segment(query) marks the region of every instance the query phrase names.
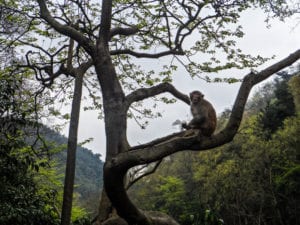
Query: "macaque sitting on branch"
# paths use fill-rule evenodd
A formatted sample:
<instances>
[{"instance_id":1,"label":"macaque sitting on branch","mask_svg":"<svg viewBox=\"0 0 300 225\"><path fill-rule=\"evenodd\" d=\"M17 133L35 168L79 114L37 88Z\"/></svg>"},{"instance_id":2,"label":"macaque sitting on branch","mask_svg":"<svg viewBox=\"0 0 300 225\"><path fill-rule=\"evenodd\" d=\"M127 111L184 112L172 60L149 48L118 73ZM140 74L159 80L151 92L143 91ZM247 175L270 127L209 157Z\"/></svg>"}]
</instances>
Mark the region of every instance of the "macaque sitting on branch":
<instances>
[{"instance_id":1,"label":"macaque sitting on branch","mask_svg":"<svg viewBox=\"0 0 300 225\"><path fill-rule=\"evenodd\" d=\"M205 96L199 91L194 91L190 93L191 109L191 111L193 118L188 124L184 123L182 123L182 128L189 129L199 129L200 133L204 136L211 136L215 130L217 121L215 109L213 108L212 104L203 98Z\"/></svg>"}]
</instances>

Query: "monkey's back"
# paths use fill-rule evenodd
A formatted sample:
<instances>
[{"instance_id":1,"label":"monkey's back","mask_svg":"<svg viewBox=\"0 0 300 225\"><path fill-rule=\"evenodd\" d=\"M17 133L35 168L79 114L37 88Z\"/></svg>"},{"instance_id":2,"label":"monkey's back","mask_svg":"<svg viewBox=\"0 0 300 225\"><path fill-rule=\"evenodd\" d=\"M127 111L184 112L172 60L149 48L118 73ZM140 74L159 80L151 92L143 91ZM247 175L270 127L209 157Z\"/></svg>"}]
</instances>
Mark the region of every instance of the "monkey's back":
<instances>
[{"instance_id":1,"label":"monkey's back","mask_svg":"<svg viewBox=\"0 0 300 225\"><path fill-rule=\"evenodd\" d=\"M211 103L204 99L202 100L203 107L205 107L207 111L207 114L208 118L206 122L202 128L201 131L204 136L211 136L214 132L216 128L217 123L217 119L216 112L214 108Z\"/></svg>"}]
</instances>

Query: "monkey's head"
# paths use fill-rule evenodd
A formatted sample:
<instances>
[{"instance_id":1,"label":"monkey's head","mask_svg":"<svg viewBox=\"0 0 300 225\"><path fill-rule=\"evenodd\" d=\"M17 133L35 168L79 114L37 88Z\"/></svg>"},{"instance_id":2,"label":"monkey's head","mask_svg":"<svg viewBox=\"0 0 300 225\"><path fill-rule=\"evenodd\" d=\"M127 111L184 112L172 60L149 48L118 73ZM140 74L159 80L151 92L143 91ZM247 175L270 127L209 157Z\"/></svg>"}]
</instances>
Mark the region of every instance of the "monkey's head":
<instances>
[{"instance_id":1,"label":"monkey's head","mask_svg":"<svg viewBox=\"0 0 300 225\"><path fill-rule=\"evenodd\" d=\"M190 99L192 104L196 104L198 103L203 99L204 95L199 91L194 91L190 93Z\"/></svg>"}]
</instances>

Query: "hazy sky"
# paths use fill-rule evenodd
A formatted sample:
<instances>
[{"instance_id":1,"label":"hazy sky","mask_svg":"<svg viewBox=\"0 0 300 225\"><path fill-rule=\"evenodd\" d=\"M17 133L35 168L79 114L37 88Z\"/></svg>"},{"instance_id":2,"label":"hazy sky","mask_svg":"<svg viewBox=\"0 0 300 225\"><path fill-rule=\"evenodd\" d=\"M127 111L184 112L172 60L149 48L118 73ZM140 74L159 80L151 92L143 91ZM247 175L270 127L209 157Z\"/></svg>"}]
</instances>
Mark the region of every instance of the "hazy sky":
<instances>
[{"instance_id":1,"label":"hazy sky","mask_svg":"<svg viewBox=\"0 0 300 225\"><path fill-rule=\"evenodd\" d=\"M264 68L280 60L296 50L300 47L300 24L297 27L297 22L300 23L300 15L293 19L289 19L284 23L273 20L270 28L266 28L266 23L264 23L265 15L261 12L257 10L246 13L241 19L242 24L246 35L240 40L238 40L238 46L246 53L268 57L275 55L275 59L268 62L259 68ZM133 121L128 121L128 137L131 145L135 145L139 143L143 143L162 136L175 132L178 128L171 126L176 119L185 120L190 118L189 106L179 101L172 105L168 105L162 104L163 117L158 119L151 120L150 123L145 130L141 130ZM192 80L185 70L178 70L174 75L174 85L181 91L187 94L193 90L200 90L205 94L205 98L211 102L215 107L218 114L222 112L225 108L231 108L235 99L240 83L232 84L208 83L200 79L196 79ZM81 114L79 130L79 142L91 137L95 140L85 145L94 152L102 155L103 161L105 157L105 137L103 121L97 119L97 112L86 111L82 111ZM230 71L226 71L219 75L228 75L240 78L249 72L250 69L242 71L238 70ZM153 63L150 59L144 63L146 67L152 67ZM63 132L67 135L67 127Z\"/></svg>"}]
</instances>

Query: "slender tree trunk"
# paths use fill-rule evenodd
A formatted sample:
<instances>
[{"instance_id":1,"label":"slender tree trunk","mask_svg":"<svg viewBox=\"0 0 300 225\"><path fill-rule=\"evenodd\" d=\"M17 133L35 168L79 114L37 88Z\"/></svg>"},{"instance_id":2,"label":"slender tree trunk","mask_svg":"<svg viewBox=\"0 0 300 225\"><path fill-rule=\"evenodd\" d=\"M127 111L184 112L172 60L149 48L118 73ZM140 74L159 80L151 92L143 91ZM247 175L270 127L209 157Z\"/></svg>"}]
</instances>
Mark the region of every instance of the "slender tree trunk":
<instances>
[{"instance_id":1,"label":"slender tree trunk","mask_svg":"<svg viewBox=\"0 0 300 225\"><path fill-rule=\"evenodd\" d=\"M74 185L76 158L77 139L78 131L78 127L80 111L80 107L82 92L83 74L77 74L75 78L75 84L72 105L71 112L71 116L69 130L68 142L67 153L67 158L65 174L64 192L63 197L63 201L61 221L61 225L69 225L70 223L71 217L72 201Z\"/></svg>"}]
</instances>

